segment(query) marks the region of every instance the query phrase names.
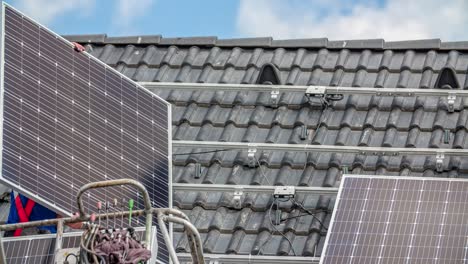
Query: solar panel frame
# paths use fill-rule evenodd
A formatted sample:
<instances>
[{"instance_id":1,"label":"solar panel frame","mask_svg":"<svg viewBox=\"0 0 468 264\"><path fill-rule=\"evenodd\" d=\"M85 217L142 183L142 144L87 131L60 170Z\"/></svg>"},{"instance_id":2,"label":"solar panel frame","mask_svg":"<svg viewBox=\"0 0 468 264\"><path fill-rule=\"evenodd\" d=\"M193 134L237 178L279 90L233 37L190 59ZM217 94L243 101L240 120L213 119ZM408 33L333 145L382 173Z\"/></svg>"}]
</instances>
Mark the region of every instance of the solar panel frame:
<instances>
[{"instance_id":1,"label":"solar panel frame","mask_svg":"<svg viewBox=\"0 0 468 264\"><path fill-rule=\"evenodd\" d=\"M9 8L40 26L40 29L42 29L69 45L71 50L75 47L73 44L61 36L55 33L33 19L6 3L2 2L0 25L1 34L0 43L0 121L0 150L0 168L3 168L3 146L4 110L5 86L4 88L5 80L4 78L5 74L5 16L6 8ZM167 117L167 148L168 196L168 204L171 209L173 205L172 202L172 148L172 113L171 104L147 89L98 59L86 52L81 52L90 60L97 63L102 66L107 70L119 76L135 85L139 89L148 93L153 97L158 99L166 105ZM4 177L2 173L0 173L0 181L4 183L15 190L55 211L60 214L69 216L74 212L69 212L42 197L35 194L27 189L18 186L14 183ZM172 234L172 225L169 225L170 229L170 234ZM72 199L72 203L75 203L75 199Z\"/></svg>"},{"instance_id":2,"label":"solar panel frame","mask_svg":"<svg viewBox=\"0 0 468 264\"><path fill-rule=\"evenodd\" d=\"M404 180L430 181L453 182L459 182L468 183L468 179L456 178L446 178L424 177L398 176L394 177L394 176L367 175L358 175L346 174L342 176L342 177L339 189L336 198L335 203L330 221L326 238L324 244L322 253L320 259L320 264L327 264L329 263L324 261L327 256L328 258L327 253L329 249L330 237L335 224L335 217L336 217L340 201L342 201L342 192L344 188L345 183L347 179L367 179ZM465 250L464 254L467 259L468 257L468 236L464 246ZM354 263L352 261L348 263Z\"/></svg>"}]
</instances>

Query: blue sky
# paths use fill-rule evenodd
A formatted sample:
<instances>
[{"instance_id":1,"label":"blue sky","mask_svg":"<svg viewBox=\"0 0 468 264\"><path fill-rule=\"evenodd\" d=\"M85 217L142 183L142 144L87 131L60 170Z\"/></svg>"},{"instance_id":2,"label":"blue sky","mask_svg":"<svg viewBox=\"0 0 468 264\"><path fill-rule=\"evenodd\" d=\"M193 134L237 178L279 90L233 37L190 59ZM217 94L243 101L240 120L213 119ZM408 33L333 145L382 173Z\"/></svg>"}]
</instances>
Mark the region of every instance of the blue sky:
<instances>
[{"instance_id":1,"label":"blue sky","mask_svg":"<svg viewBox=\"0 0 468 264\"><path fill-rule=\"evenodd\" d=\"M465 12L468 8L468 0L445 0L441 7L439 0L290 0L202 0L196 1L164 0L8 0L6 1L60 34L87 34L106 33L110 36L125 35L148 35L161 34L165 37L202 36L217 36L221 38L272 36L276 39L326 37L330 39L347 39L384 38L388 40L438 38L445 40L468 40L468 17Z\"/></svg>"}]
</instances>

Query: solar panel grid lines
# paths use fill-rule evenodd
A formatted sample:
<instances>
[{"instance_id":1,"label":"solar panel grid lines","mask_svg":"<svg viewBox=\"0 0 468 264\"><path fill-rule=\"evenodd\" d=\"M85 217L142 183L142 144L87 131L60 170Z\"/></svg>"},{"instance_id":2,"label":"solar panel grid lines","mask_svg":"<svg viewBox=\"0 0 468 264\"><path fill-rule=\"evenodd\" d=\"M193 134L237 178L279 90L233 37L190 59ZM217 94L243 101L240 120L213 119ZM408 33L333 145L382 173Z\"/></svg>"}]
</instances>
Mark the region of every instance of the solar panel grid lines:
<instances>
[{"instance_id":1,"label":"solar panel grid lines","mask_svg":"<svg viewBox=\"0 0 468 264\"><path fill-rule=\"evenodd\" d=\"M18 191L61 214L68 215L76 211L75 195L82 185L94 181L127 178L136 179L146 186L155 207L171 207L171 169L170 164L171 138L170 104L85 52L76 52L71 43L28 18L5 3L2 7L1 75L2 137L2 173L0 180ZM130 186L108 188L99 192L90 191L84 199L85 211L96 211L96 201L106 202L122 197L135 199L135 208L144 208L142 196ZM136 224L144 224L139 217L132 221ZM160 252L166 252L163 247Z\"/></svg>"},{"instance_id":2,"label":"solar panel grid lines","mask_svg":"<svg viewBox=\"0 0 468 264\"><path fill-rule=\"evenodd\" d=\"M75 162L80 163L80 160L78 159L77 158ZM72 127L71 129L73 133L75 133L74 128ZM75 99L72 99L72 104L74 104ZM86 164L86 162L81 162L81 165ZM122 83L122 80L125 78L120 78L120 82ZM123 101L121 100L120 99L121 105L123 105ZM104 71L107 71L107 68L103 68ZM109 155L112 155L116 153L114 153L109 153ZM90 138L90 136L87 136L88 141ZM60 150L56 151L60 153L62 151ZM73 54L74 54L73 51L69 51ZM91 82L88 82L88 84L89 86ZM57 95L57 90L55 90L55 91ZM82 104L78 103L76 104L80 105ZM21 130L23 130L21 126L20 129ZM84 137L87 135L81 135ZM89 168L93 170L95 169L93 168ZM135 166L139 166L134 164L133 164ZM52 118L50 115L49 118ZM89 58L87 59L91 61ZM27 132L24 134L28 134ZM25 44L21 45L24 46L24 45ZM79 72L79 70L76 71ZM56 117L53 118L56 119ZM76 134L79 135L79 133ZM94 71L89 71L92 72ZM105 122L108 123L110 122ZM56 36L55 38L57 38ZM75 76L77 76L76 74ZM62 137L61 139L63 139ZM44 82L43 83L44 85ZM39 110L38 111L39 113ZM50 148L50 145L49 146ZM23 160L23 157L22 158ZM74 157L73 158L74 160Z\"/></svg>"},{"instance_id":3,"label":"solar panel grid lines","mask_svg":"<svg viewBox=\"0 0 468 264\"><path fill-rule=\"evenodd\" d=\"M348 175L343 178L332 217L322 256L321 263L374 263L382 264L387 263L466 263L468 230L468 209L465 204L468 197L468 181L460 179L418 178L410 177L352 176Z\"/></svg>"}]
</instances>

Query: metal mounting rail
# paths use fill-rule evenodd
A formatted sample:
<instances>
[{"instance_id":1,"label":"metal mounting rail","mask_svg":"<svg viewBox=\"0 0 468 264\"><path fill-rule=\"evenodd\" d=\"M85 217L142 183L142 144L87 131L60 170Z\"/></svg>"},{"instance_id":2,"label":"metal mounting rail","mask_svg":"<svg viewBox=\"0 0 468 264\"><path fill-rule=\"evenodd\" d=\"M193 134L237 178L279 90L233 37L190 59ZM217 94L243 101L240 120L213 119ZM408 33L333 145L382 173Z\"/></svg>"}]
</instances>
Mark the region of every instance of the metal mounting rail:
<instances>
[{"instance_id":1,"label":"metal mounting rail","mask_svg":"<svg viewBox=\"0 0 468 264\"><path fill-rule=\"evenodd\" d=\"M207 263L214 264L237 264L241 263L264 264L297 264L318 264L321 258L317 257L310 257L288 256L280 256L248 255L243 255L221 254L204 254L205 259ZM186 253L178 253L177 255L181 261L190 261L190 254Z\"/></svg>"},{"instance_id":2,"label":"metal mounting rail","mask_svg":"<svg viewBox=\"0 0 468 264\"><path fill-rule=\"evenodd\" d=\"M192 191L215 192L233 192L241 189L243 193L253 193L272 194L278 186L251 185L237 185L215 184L194 184L176 183L172 184L174 191ZM306 194L329 195L336 195L338 191L338 188L332 187L314 187L296 186L294 187L296 195L300 193Z\"/></svg>"},{"instance_id":3,"label":"metal mounting rail","mask_svg":"<svg viewBox=\"0 0 468 264\"><path fill-rule=\"evenodd\" d=\"M314 151L324 153L351 153L363 155L378 156L420 155L425 155L430 156L434 155L451 156L468 156L468 149L451 149L429 148L404 148L382 147L343 146L325 145L286 144L258 143L228 142L204 141L179 141L175 140L171 142L173 147L195 148L201 148L217 150L224 150L228 149L237 150L247 150L252 149L268 151L287 151L310 152Z\"/></svg>"},{"instance_id":4,"label":"metal mounting rail","mask_svg":"<svg viewBox=\"0 0 468 264\"><path fill-rule=\"evenodd\" d=\"M138 83L148 89L161 90L161 89L174 90L192 90L215 91L245 91L268 92L274 91L295 92L299 92L318 95L321 94L327 94L331 95L336 94L350 94L365 95L388 96L401 96L405 97L410 96L451 96L468 97L468 90L429 89L417 88L384 88L362 87L342 87L320 86L304 86L282 85L268 85L246 84L225 84L203 83L176 83L154 82L140 82Z\"/></svg>"}]
</instances>

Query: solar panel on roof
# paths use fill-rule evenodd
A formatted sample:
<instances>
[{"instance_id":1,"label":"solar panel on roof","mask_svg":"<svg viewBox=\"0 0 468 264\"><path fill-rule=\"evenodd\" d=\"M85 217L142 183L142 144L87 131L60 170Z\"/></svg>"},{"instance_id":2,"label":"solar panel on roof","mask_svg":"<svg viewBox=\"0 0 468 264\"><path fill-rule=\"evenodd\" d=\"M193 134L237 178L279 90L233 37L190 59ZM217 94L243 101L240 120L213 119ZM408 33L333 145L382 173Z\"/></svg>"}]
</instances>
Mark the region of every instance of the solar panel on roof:
<instances>
[{"instance_id":1,"label":"solar panel on roof","mask_svg":"<svg viewBox=\"0 0 468 264\"><path fill-rule=\"evenodd\" d=\"M390 263L466 263L468 231L468 208L465 203L468 199L468 181L464 180L429 178L353 176L345 176L342 182L325 243L325 247L320 263L326 264L331 263L375 263L379 264Z\"/></svg>"},{"instance_id":2,"label":"solar panel on roof","mask_svg":"<svg viewBox=\"0 0 468 264\"><path fill-rule=\"evenodd\" d=\"M171 207L170 150L170 104L85 52L76 52L72 44L4 3L2 7L1 76L1 137L2 151L0 180L18 191L61 214L68 215L77 211L75 197L79 188L86 183L113 179L130 178L142 182L149 192L154 207ZM135 190L128 187L115 187L100 191L93 191L83 200L86 212L96 211L97 202L111 201L115 198L135 199L135 208L144 208L142 196Z\"/></svg>"}]
</instances>

